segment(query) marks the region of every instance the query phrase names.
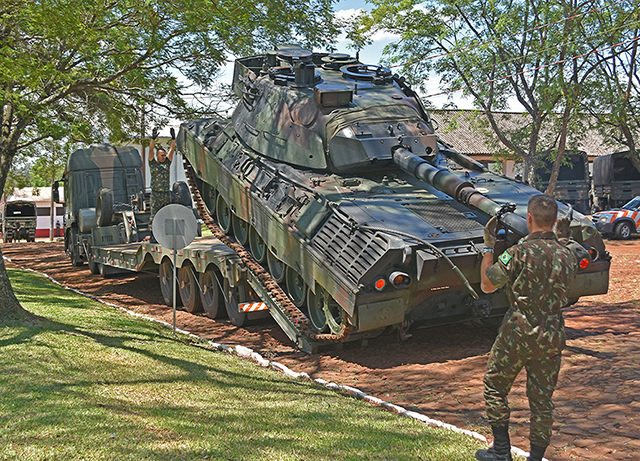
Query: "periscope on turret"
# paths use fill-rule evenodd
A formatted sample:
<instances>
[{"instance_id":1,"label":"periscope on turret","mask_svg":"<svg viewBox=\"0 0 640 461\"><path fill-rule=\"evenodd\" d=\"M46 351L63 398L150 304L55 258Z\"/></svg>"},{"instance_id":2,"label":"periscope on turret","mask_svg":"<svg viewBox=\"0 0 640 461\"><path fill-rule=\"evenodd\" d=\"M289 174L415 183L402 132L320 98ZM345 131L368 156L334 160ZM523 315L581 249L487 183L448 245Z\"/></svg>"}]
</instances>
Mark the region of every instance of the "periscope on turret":
<instances>
[{"instance_id":1,"label":"periscope on turret","mask_svg":"<svg viewBox=\"0 0 640 461\"><path fill-rule=\"evenodd\" d=\"M479 288L483 228L490 217L499 213L502 226L496 254L526 235L526 208L529 196L541 193L527 185L488 171L483 165L460 153L439 138L420 99L405 80L384 67L363 64L346 54L315 53L294 46L236 60L232 87L240 100L230 120L196 119L182 124L177 140L178 148L193 168L208 212L217 219L221 229L249 248L255 259L264 265L318 332L340 333L347 330L372 336L392 327L402 330L414 322L429 325L502 317L509 305L504 293L484 294ZM570 298L607 293L610 261L602 239L588 218L559 203L559 217L571 216L572 246L581 259L581 268L570 290Z\"/></svg>"}]
</instances>

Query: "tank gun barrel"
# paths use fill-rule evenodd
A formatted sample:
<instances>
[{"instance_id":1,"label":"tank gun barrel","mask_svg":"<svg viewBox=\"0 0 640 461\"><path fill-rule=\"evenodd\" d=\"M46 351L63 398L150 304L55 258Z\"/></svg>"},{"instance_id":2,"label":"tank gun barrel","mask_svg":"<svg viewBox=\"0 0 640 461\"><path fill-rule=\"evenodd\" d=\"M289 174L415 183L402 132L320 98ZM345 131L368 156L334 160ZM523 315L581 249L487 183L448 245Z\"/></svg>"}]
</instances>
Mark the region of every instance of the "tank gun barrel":
<instances>
[{"instance_id":1,"label":"tank gun barrel","mask_svg":"<svg viewBox=\"0 0 640 461\"><path fill-rule=\"evenodd\" d=\"M495 216L504 206L481 194L471 183L460 178L446 169L436 167L430 164L427 160L423 159L402 147L396 147L393 152L393 159L396 165L404 171L434 187L438 190L447 194L460 203L475 209L489 216ZM500 222L518 234L523 236L529 233L525 218L512 212L505 212L500 215Z\"/></svg>"}]
</instances>

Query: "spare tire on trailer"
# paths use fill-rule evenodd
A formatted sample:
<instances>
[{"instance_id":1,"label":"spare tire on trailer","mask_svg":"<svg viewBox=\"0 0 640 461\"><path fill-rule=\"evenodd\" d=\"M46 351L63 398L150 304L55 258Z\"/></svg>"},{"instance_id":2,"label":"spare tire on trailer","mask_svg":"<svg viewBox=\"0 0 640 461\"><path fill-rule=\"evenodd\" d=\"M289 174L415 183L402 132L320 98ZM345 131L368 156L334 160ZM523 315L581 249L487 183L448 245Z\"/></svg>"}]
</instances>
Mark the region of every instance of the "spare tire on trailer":
<instances>
[{"instance_id":1,"label":"spare tire on trailer","mask_svg":"<svg viewBox=\"0 0 640 461\"><path fill-rule=\"evenodd\" d=\"M178 181L173 184L172 190L176 197L176 203L183 205L187 207L192 207L192 202L191 195L189 187L186 182L182 181Z\"/></svg>"},{"instance_id":2,"label":"spare tire on trailer","mask_svg":"<svg viewBox=\"0 0 640 461\"><path fill-rule=\"evenodd\" d=\"M97 225L101 227L108 226L111 224L113 213L113 196L112 191L108 188L101 188L98 192L96 203L96 217Z\"/></svg>"}]
</instances>

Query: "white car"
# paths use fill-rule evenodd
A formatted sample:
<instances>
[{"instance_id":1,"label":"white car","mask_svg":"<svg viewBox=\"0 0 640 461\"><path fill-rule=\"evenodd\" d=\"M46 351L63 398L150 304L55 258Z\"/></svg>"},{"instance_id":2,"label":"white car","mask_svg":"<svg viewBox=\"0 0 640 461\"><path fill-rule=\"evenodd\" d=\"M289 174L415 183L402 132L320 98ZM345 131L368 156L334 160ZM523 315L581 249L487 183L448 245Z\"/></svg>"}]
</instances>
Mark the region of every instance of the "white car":
<instances>
[{"instance_id":1,"label":"white car","mask_svg":"<svg viewBox=\"0 0 640 461\"><path fill-rule=\"evenodd\" d=\"M629 239L632 233L636 233L640 232L640 196L637 196L627 203L621 208L608 210L596 213L592 217L593 222L599 232L604 235L612 234L621 239Z\"/></svg>"}]
</instances>

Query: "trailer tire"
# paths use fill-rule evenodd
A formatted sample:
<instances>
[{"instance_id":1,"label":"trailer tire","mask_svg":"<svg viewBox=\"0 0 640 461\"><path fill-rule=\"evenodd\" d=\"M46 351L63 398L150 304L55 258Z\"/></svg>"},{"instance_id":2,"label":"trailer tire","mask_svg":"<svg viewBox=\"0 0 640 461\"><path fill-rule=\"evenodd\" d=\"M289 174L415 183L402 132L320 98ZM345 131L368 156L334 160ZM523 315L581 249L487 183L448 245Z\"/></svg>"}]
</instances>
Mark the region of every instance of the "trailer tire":
<instances>
[{"instance_id":1,"label":"trailer tire","mask_svg":"<svg viewBox=\"0 0 640 461\"><path fill-rule=\"evenodd\" d=\"M225 278L224 286L225 292L225 306L230 322L234 325L240 327L245 326L247 319L247 313L239 311L239 302L244 301L239 299L240 295L238 287L232 288Z\"/></svg>"},{"instance_id":2,"label":"trailer tire","mask_svg":"<svg viewBox=\"0 0 640 461\"><path fill-rule=\"evenodd\" d=\"M96 203L96 216L97 226L102 227L109 226L111 223L113 215L113 198L112 191L108 188L101 188L98 192Z\"/></svg>"},{"instance_id":3,"label":"trailer tire","mask_svg":"<svg viewBox=\"0 0 640 461\"><path fill-rule=\"evenodd\" d=\"M168 260L164 260L159 266L159 279L161 291L165 304L169 306L173 306L173 293L172 289L173 269L173 264ZM181 300L178 295L176 298L176 306L180 305ZM175 284L173 288L175 289Z\"/></svg>"},{"instance_id":4,"label":"trailer tire","mask_svg":"<svg viewBox=\"0 0 640 461\"><path fill-rule=\"evenodd\" d=\"M176 195L177 203L187 207L192 207L192 201L189 187L187 183L183 181L178 181L173 184L172 191Z\"/></svg>"},{"instance_id":5,"label":"trailer tire","mask_svg":"<svg viewBox=\"0 0 640 461\"><path fill-rule=\"evenodd\" d=\"M222 317L225 312L225 309L221 309L221 303L222 299L219 284L218 286L217 273L213 270L209 270L199 274L200 287L201 289L200 293L203 310L208 317L213 319Z\"/></svg>"},{"instance_id":6,"label":"trailer tire","mask_svg":"<svg viewBox=\"0 0 640 461\"><path fill-rule=\"evenodd\" d=\"M197 281L194 274L191 266L187 265L180 268L177 275L178 277L178 284L180 296L183 305L186 311L190 313L196 313L202 311L202 303Z\"/></svg>"}]
</instances>

